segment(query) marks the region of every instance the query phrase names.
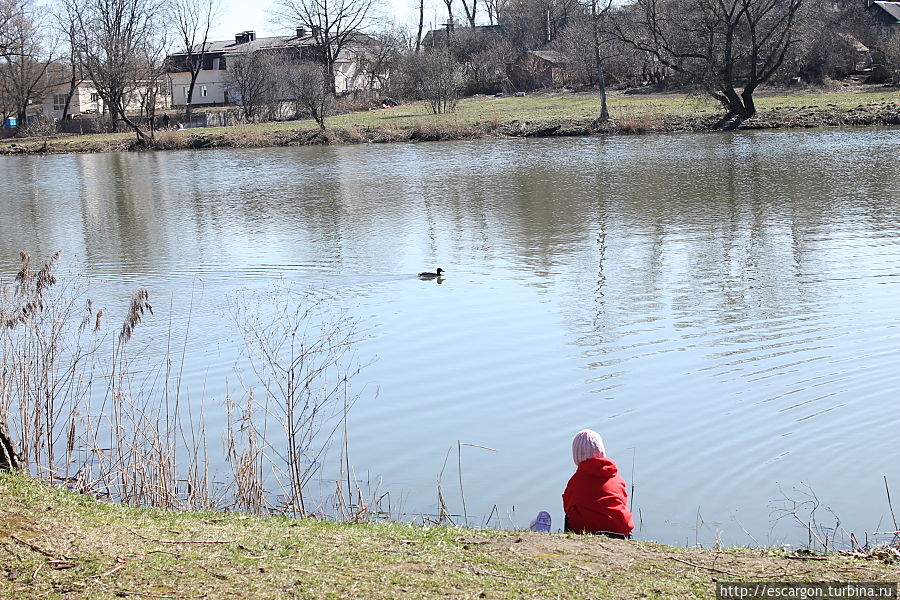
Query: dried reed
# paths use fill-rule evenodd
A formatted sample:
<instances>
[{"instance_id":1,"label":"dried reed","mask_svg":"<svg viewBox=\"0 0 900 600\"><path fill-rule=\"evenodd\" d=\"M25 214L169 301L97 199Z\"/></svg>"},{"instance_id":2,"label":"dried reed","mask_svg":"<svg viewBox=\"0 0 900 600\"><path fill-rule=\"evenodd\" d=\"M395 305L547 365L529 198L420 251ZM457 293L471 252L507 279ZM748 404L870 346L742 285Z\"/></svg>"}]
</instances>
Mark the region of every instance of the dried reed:
<instances>
[{"instance_id":1,"label":"dried reed","mask_svg":"<svg viewBox=\"0 0 900 600\"><path fill-rule=\"evenodd\" d=\"M96 310L90 299L82 300L75 284L59 286L52 271L60 253L55 253L36 271L25 252L12 286L0 286L0 434L0 465L25 468L34 474L87 493L135 505L197 509L233 509L256 513L280 511L303 516L315 512L306 503L306 487L321 474L331 440L341 433L337 497L330 505L343 507L340 514L351 521L372 518L381 510L377 495L364 500L363 489L350 468L348 414L357 398L351 394L349 381L359 370L351 352L359 331L353 319L335 317L307 297L275 298L266 317L242 307L236 311L235 324L247 343L248 368L240 376L254 375L239 403L231 394L224 399L228 425L223 437L231 478L215 484L210 475L210 435L204 410L181 400L182 372L190 325L182 332L180 365L175 369L171 350L175 333L170 319L165 356L135 356L128 346L143 320L154 314L147 289L136 291L115 337L103 309ZM264 393L260 402L254 386Z\"/></svg>"}]
</instances>

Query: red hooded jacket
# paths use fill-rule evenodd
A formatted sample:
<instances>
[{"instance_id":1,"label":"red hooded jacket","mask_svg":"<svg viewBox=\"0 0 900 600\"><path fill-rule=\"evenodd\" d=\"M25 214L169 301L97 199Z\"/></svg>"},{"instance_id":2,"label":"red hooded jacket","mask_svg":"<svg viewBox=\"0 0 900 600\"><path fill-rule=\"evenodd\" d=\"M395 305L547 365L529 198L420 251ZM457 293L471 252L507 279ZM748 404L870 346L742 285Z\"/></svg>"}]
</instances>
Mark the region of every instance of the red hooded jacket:
<instances>
[{"instance_id":1,"label":"red hooded jacket","mask_svg":"<svg viewBox=\"0 0 900 600\"><path fill-rule=\"evenodd\" d=\"M625 481L618 473L617 467L614 461L605 457L595 457L579 463L576 471L569 481L563 496L563 503L569 529L576 532L589 533L610 532L628 536L634 528L632 516L627 507L627 494Z\"/></svg>"}]
</instances>

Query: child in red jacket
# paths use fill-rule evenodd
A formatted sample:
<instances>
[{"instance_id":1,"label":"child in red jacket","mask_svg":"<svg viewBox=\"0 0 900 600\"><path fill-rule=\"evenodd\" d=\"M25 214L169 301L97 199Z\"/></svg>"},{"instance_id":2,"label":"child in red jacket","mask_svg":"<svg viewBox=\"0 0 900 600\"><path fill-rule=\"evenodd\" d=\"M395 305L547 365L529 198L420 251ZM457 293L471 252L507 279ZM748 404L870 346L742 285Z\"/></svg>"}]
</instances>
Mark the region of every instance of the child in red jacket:
<instances>
[{"instance_id":1,"label":"child in red jacket","mask_svg":"<svg viewBox=\"0 0 900 600\"><path fill-rule=\"evenodd\" d=\"M606 457L602 438L594 431L586 429L577 433L572 443L573 459L577 466L577 470L570 480L562 497L566 519L565 530L580 533L597 533L611 535L615 537L629 537L634 527L632 516L627 506L627 494L625 480L619 475L615 461Z\"/></svg>"}]
</instances>

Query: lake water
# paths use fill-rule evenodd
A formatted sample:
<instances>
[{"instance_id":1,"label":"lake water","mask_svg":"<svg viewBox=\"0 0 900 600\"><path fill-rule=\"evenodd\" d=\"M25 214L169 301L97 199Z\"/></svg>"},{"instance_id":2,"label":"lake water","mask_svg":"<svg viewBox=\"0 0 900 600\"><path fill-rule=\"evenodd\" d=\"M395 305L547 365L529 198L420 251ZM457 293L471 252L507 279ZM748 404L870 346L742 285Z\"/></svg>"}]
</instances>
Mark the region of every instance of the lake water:
<instances>
[{"instance_id":1,"label":"lake water","mask_svg":"<svg viewBox=\"0 0 900 600\"><path fill-rule=\"evenodd\" d=\"M436 479L452 447L442 484L450 510L461 512L456 442L488 446L460 448L466 508L476 525L496 506L503 526L525 526L541 508L562 520L560 495L572 470L570 437L582 427L597 429L633 490L639 537L681 544L710 543L718 533L725 544L805 543L808 533L773 510L784 495L801 500L807 485L856 535L891 528L883 475L900 495L900 449L897 444L900 386L900 136L895 129L460 142L404 145L17 157L0 158L0 275L7 283L15 272L20 249L40 259L62 248L64 270L87 275L94 301L119 318L136 286L147 287L157 312L134 335L146 353L159 349L166 330L190 327L183 387L191 402L205 403L210 429L221 423L221 398L242 346L226 315L235 300L284 285L307 288L358 318L369 333L355 350L365 369L353 381L360 398L350 415L351 461L358 474L368 473L407 513L436 511ZM439 266L447 271L442 283L418 280L414 273ZM834 523L823 507L817 517Z\"/></svg>"}]
</instances>

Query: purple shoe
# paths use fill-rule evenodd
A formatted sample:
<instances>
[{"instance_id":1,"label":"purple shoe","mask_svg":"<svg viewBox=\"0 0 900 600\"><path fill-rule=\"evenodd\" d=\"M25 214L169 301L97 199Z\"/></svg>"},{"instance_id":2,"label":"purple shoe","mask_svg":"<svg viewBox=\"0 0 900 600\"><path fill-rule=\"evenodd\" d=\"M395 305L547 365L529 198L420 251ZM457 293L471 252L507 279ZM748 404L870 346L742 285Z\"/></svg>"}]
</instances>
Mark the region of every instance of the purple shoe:
<instances>
[{"instance_id":1,"label":"purple shoe","mask_svg":"<svg viewBox=\"0 0 900 600\"><path fill-rule=\"evenodd\" d=\"M530 530L535 531L550 532L552 519L550 514L546 511L540 511L530 525Z\"/></svg>"}]
</instances>

